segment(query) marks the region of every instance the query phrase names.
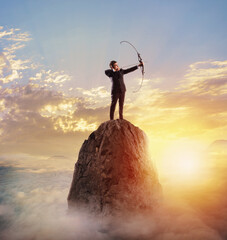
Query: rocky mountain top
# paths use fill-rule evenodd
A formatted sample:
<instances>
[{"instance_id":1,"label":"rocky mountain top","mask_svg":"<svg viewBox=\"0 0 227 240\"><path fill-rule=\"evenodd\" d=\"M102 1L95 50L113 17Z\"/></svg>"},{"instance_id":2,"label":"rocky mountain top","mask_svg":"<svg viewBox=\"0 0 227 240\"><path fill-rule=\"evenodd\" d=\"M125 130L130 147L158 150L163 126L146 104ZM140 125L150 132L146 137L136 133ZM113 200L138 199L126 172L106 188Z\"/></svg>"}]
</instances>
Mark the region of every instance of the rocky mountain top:
<instances>
[{"instance_id":1,"label":"rocky mountain top","mask_svg":"<svg viewBox=\"0 0 227 240\"><path fill-rule=\"evenodd\" d=\"M68 205L69 209L80 208L85 208L90 211L105 214L114 214L139 211L143 209L152 209L157 205L161 194L161 186L158 179L157 174L152 164L148 151L148 142L145 133L140 129L129 122L129 121L117 119L119 120L112 120L102 123L97 130L91 133L88 139L84 141L79 153L78 159L76 163L72 182L68 198Z\"/></svg>"}]
</instances>

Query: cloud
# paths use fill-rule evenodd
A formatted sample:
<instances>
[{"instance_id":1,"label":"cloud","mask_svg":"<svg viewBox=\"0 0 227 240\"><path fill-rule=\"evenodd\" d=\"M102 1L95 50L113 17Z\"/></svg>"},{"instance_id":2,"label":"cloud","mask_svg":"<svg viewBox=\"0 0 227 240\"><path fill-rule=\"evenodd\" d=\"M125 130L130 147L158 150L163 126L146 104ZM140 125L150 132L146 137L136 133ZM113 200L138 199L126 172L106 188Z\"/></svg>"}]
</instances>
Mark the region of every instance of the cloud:
<instances>
[{"instance_id":1,"label":"cloud","mask_svg":"<svg viewBox=\"0 0 227 240\"><path fill-rule=\"evenodd\" d=\"M12 27L11 29L2 31L0 33L0 38L2 38L6 36L8 37L8 36L12 35L15 31ZM0 30L3 30L5 28L2 26L0 26Z\"/></svg>"},{"instance_id":2,"label":"cloud","mask_svg":"<svg viewBox=\"0 0 227 240\"><path fill-rule=\"evenodd\" d=\"M56 142L56 135L59 142L63 136L72 139L73 133L83 132L86 139L86 132L90 132L96 129L101 122L108 120L110 100L106 90L103 86L86 90L81 88L76 89L78 96L67 96L64 92L55 90L50 87L53 84L61 84L70 80L64 73L43 70L34 74L27 85L10 88L4 88L0 90L1 92L0 106L2 110L0 126L2 137L1 143L8 143L16 144L15 135L20 139L20 144L24 144L24 149L30 138L36 139L38 146L40 139L45 138L50 141ZM127 91L125 105L125 118L144 129L149 134L158 138L175 138L199 135L217 129L224 128L227 126L226 115L226 106L225 102L226 96L224 93L225 86L225 77L219 80L211 78L193 82L193 88L189 85L185 85L173 91L156 89L147 81L146 88L141 89L141 94L134 94ZM48 86L42 86L41 82L47 84ZM216 90L220 94L213 94ZM205 86L209 86L210 92ZM3 134L7 132L7 137ZM220 62L218 65L223 66ZM115 115L117 117L117 109Z\"/></svg>"},{"instance_id":3,"label":"cloud","mask_svg":"<svg viewBox=\"0 0 227 240\"><path fill-rule=\"evenodd\" d=\"M15 55L12 56L11 54L15 53L16 51L25 47L26 46L23 42L23 45L21 42L18 42L11 44L4 47L3 49L6 55L10 58L16 57L15 56Z\"/></svg>"},{"instance_id":4,"label":"cloud","mask_svg":"<svg viewBox=\"0 0 227 240\"><path fill-rule=\"evenodd\" d=\"M76 106L80 101L89 102L77 97L67 97L61 89L66 82L71 80L71 77L63 71L53 71L33 62L29 59L22 59L17 57L17 51L25 47L25 42L30 40L29 33L23 33L18 29L11 29L8 32L1 27L0 32L2 32L3 44L3 51L0 57L0 82L1 86L0 105L1 110L0 119L0 133L1 137L0 141L2 145L1 152L10 151L15 152L19 150L25 152L30 152L38 146L42 146L43 152L48 151L47 142L56 142L48 148L54 150L54 145L65 137L65 134L69 133L68 138L65 142L68 146L72 146L73 142L69 143L73 137L72 133L90 131L95 129L97 124L79 116L75 116ZM41 138L45 138L42 144L40 141ZM74 142L80 141L78 139ZM79 133L78 138L81 136Z\"/></svg>"},{"instance_id":5,"label":"cloud","mask_svg":"<svg viewBox=\"0 0 227 240\"><path fill-rule=\"evenodd\" d=\"M11 41L21 42L25 41L23 42L29 41L31 40L30 35L29 33L25 32L20 32L20 29L18 28L9 28L11 29L7 28L6 30L2 30L5 28L2 26L0 26L0 38L3 38L4 40Z\"/></svg>"},{"instance_id":6,"label":"cloud","mask_svg":"<svg viewBox=\"0 0 227 240\"><path fill-rule=\"evenodd\" d=\"M100 98L104 98L109 97L109 92L107 92L106 88L103 86L99 86L101 87L93 88L92 88L88 90L86 90L82 88L77 88L77 90L83 94L84 95L85 95L97 98L97 97Z\"/></svg>"},{"instance_id":7,"label":"cloud","mask_svg":"<svg viewBox=\"0 0 227 240\"><path fill-rule=\"evenodd\" d=\"M33 238L38 239L65 239L69 240L74 239L90 239L101 240L112 239L171 240L186 239L205 240L225 240L224 230L225 220L220 215L218 220L214 215L210 215L209 211L203 212L191 207L184 200L177 198L172 198L168 196L151 212L143 212L120 217L98 216L78 209L73 213L67 212L67 197L73 173L71 172L47 172L45 173L21 172L17 168L1 167L0 173L4 178L4 185L1 185L2 190L0 194L3 203L0 207L1 212L2 222L5 227L0 230L1 239L6 240L17 239L21 239L25 240ZM201 191L196 197L201 197ZM217 196L217 193L211 197ZM209 221L206 220L209 216Z\"/></svg>"},{"instance_id":8,"label":"cloud","mask_svg":"<svg viewBox=\"0 0 227 240\"><path fill-rule=\"evenodd\" d=\"M54 87L59 87L59 89L62 88L63 84L66 82L71 80L71 76L70 76L63 71L56 71L54 72L50 70L47 70L41 69L40 72L35 73L35 76L31 76L30 79L29 77L30 83L36 82L34 83L41 87L45 87L50 89Z\"/></svg>"},{"instance_id":9,"label":"cloud","mask_svg":"<svg viewBox=\"0 0 227 240\"><path fill-rule=\"evenodd\" d=\"M23 87L17 87L10 92L3 89L1 90L1 97L0 101L2 110L1 115L2 118L0 122L1 136L0 140L1 144L1 152L11 151L33 152L39 152L40 154L48 152L54 154L57 148L57 154L63 154L63 152L67 151L71 153L75 151L73 146L79 141L81 145L81 135L83 140L87 134L86 132L94 130L97 126L95 121L75 113L77 111L77 107L83 99L75 98L67 98L61 93L60 93L42 88L35 88L29 84ZM61 144L62 145L62 149L55 146ZM83 108L87 108L85 104ZM74 133L78 133L75 137Z\"/></svg>"},{"instance_id":10,"label":"cloud","mask_svg":"<svg viewBox=\"0 0 227 240\"><path fill-rule=\"evenodd\" d=\"M224 128L227 126L227 122L225 118L227 111L227 107L225 103L227 99L226 91L227 81L226 61L206 61L208 62L196 63L191 65L183 81L179 82L179 86L174 91L157 89L153 89L152 85L147 84L146 88L141 88L141 95L136 97L130 94L126 100L126 116L136 122L146 130L150 131L154 137L154 135L165 137L169 136L178 137L194 136L206 133L210 130Z\"/></svg>"},{"instance_id":11,"label":"cloud","mask_svg":"<svg viewBox=\"0 0 227 240\"><path fill-rule=\"evenodd\" d=\"M1 43L0 49L2 49L2 52L0 52L0 82L2 85L10 83L21 80L23 77L24 70L32 68L33 65L30 64L30 60L28 59L18 59L15 54L17 50L24 48L25 46L24 42L30 41L31 39L29 33L19 31L21 30L12 28L7 30L2 30L5 28L1 27L0 29L0 33Z\"/></svg>"},{"instance_id":12,"label":"cloud","mask_svg":"<svg viewBox=\"0 0 227 240\"><path fill-rule=\"evenodd\" d=\"M49 157L37 155L37 156L32 155L28 154L16 153L18 154L9 153L11 154L2 154L0 158L0 166L9 167L15 167L17 170L17 172L31 173L35 173L38 174L43 173L58 172L58 174L61 172L72 171L74 165L75 159L74 157L61 155L56 155Z\"/></svg>"},{"instance_id":13,"label":"cloud","mask_svg":"<svg viewBox=\"0 0 227 240\"><path fill-rule=\"evenodd\" d=\"M3 51L0 56L0 82L1 86L0 91L0 131L1 153L16 153L20 152L24 153L43 154L51 155L56 154L62 154L66 151L71 154L75 153L74 144L78 149L81 143L81 139L85 138L87 132L93 131L97 126L97 118L86 113L87 108L89 113L94 107L90 99L86 97L88 95L82 93L79 98L74 96L70 97L63 92L64 84L72 80L71 76L61 70L57 71L53 71L39 64L33 62L29 59L22 59L17 57L17 50L25 48L25 42L30 40L28 33L21 33L19 29L13 29L6 31L1 27L0 32L2 32L3 46ZM100 87L100 91L105 95L105 90ZM61 148L55 147L62 144ZM98 91L92 90L93 94ZM33 170L37 172L42 170ZM80 112L76 112L78 108Z\"/></svg>"},{"instance_id":14,"label":"cloud","mask_svg":"<svg viewBox=\"0 0 227 240\"><path fill-rule=\"evenodd\" d=\"M9 216L7 215L12 215L13 213L11 206L10 206L6 204L0 204L0 217L5 215Z\"/></svg>"},{"instance_id":15,"label":"cloud","mask_svg":"<svg viewBox=\"0 0 227 240\"><path fill-rule=\"evenodd\" d=\"M227 76L227 61L215 61L209 60L211 61L196 62L190 65L189 68L189 69L185 75L185 80L193 81L201 81L211 79L219 79Z\"/></svg>"},{"instance_id":16,"label":"cloud","mask_svg":"<svg viewBox=\"0 0 227 240\"><path fill-rule=\"evenodd\" d=\"M184 91L182 92L191 92L197 95L213 95L211 96L223 95L227 93L227 61L205 61L201 62L197 62L189 66L189 70L187 72L184 77L184 80L182 80L180 85L178 88L182 90Z\"/></svg>"},{"instance_id":17,"label":"cloud","mask_svg":"<svg viewBox=\"0 0 227 240\"><path fill-rule=\"evenodd\" d=\"M4 180L8 180L4 186L1 185L0 197L2 202L6 201L9 203L0 205L1 221L0 235L3 240L17 239L30 239L34 237L37 239L73 239L77 238L82 239L104 239L101 233L97 231L99 224L97 220L83 212L78 211L75 215L71 215L67 214L67 204L66 199L72 176L72 172L68 173L43 173L19 172L16 168L1 168L0 171L1 177L3 176ZM10 174L12 178L8 178Z\"/></svg>"}]
</instances>

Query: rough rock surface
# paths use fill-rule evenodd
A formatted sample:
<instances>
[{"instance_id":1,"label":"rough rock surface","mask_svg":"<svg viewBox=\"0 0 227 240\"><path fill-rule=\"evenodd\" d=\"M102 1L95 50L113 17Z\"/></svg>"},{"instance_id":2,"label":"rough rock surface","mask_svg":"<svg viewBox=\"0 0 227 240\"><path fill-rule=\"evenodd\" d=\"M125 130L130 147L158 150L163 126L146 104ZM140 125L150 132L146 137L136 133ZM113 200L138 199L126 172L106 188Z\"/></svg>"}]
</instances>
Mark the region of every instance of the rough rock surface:
<instances>
[{"instance_id":1,"label":"rough rock surface","mask_svg":"<svg viewBox=\"0 0 227 240\"><path fill-rule=\"evenodd\" d=\"M80 150L78 160L76 163L72 182L68 198L68 205L70 210L76 207L84 207L91 211L107 214L110 214L135 211L143 209L149 209L155 207L160 196L161 188L156 172L153 167L147 149L147 138L144 132L127 121L119 120L112 120L102 123L97 130L90 134L88 140L85 140Z\"/></svg>"}]
</instances>

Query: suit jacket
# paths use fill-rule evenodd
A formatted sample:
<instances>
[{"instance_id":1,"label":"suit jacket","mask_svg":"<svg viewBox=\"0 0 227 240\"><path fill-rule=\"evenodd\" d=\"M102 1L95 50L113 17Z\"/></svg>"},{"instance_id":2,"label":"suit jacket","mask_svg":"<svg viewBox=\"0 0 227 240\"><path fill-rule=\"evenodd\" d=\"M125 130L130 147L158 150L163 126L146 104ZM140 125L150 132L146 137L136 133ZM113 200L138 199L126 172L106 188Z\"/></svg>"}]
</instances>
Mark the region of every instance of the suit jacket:
<instances>
[{"instance_id":1,"label":"suit jacket","mask_svg":"<svg viewBox=\"0 0 227 240\"><path fill-rule=\"evenodd\" d=\"M118 71L114 71L111 69L106 70L105 73L110 79L111 77L112 83L112 87L111 94L117 93L124 92L126 91L126 87L125 87L123 75L136 70L137 68L138 70L138 66L136 66L126 69L121 69Z\"/></svg>"}]
</instances>

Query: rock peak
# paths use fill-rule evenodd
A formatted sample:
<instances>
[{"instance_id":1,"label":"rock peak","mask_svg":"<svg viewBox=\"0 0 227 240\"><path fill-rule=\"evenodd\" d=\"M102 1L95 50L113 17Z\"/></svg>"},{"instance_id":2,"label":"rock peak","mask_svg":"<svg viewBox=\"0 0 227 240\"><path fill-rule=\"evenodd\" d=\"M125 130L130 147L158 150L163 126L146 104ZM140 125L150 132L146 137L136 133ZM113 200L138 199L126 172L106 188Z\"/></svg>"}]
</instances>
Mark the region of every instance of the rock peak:
<instances>
[{"instance_id":1,"label":"rock peak","mask_svg":"<svg viewBox=\"0 0 227 240\"><path fill-rule=\"evenodd\" d=\"M153 208L157 202L160 195L161 189L158 179L150 158L147 147L148 143L146 135L143 131L126 120L116 119L107 121L101 124L96 131L92 132L87 140L85 140L80 150L78 160L76 163L72 182L68 198L68 203L69 209L76 207L84 207L92 211L108 214L119 212L128 212L148 208Z\"/></svg>"}]
</instances>

